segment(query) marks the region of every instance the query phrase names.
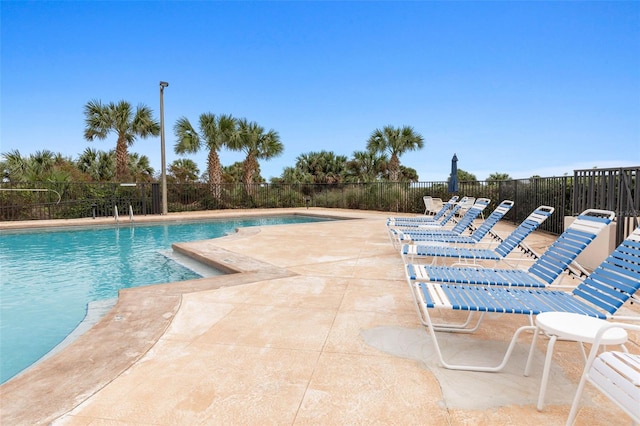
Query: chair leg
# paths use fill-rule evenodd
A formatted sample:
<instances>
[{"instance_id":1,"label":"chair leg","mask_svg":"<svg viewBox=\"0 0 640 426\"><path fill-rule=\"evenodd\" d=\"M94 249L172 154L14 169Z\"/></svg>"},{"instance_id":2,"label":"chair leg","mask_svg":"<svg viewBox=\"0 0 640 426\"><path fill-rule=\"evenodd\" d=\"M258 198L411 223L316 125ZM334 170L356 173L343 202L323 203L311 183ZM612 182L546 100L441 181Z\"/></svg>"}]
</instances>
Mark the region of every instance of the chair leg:
<instances>
[{"instance_id":1,"label":"chair leg","mask_svg":"<svg viewBox=\"0 0 640 426\"><path fill-rule=\"evenodd\" d=\"M465 365L457 364L451 364L446 361L445 360L439 345L435 327L431 320L424 300L420 300L419 306L421 311L421 316L424 320L428 332L431 336L440 365L445 368L453 370L488 372L499 372L505 367L508 362L519 337L520 333L526 330L534 330L535 326L528 325L518 328L514 334L504 355L501 362L497 365L493 366ZM420 294L417 299L421 299ZM446 330L450 331L454 330Z\"/></svg>"},{"instance_id":2,"label":"chair leg","mask_svg":"<svg viewBox=\"0 0 640 426\"><path fill-rule=\"evenodd\" d=\"M480 313L474 325L470 326L472 319L474 316L474 312L469 312L465 321L461 323L433 323L430 318L427 319L428 314L423 313L421 307L425 300L419 294L419 289L416 289L414 285L409 281L409 285L412 295L418 316L422 325L426 327L433 327L436 331L466 333L472 333L477 331L484 317L484 312ZM417 292L419 296L415 296Z\"/></svg>"},{"instance_id":3,"label":"chair leg","mask_svg":"<svg viewBox=\"0 0 640 426\"><path fill-rule=\"evenodd\" d=\"M533 336L527 361L525 368L524 375L526 377L528 377L530 373L531 363L532 363L533 355L537 341L537 338L540 332L539 328L537 326L534 331L534 335Z\"/></svg>"},{"instance_id":4,"label":"chair leg","mask_svg":"<svg viewBox=\"0 0 640 426\"><path fill-rule=\"evenodd\" d=\"M442 367L453 370L488 372L499 372L504 369L508 362L516 345L519 336L523 331L532 329L532 326L523 326L516 330L500 363L494 366L466 365L448 363L444 358L439 346L436 334L436 332L433 327L427 327L434 343L434 344L439 361Z\"/></svg>"},{"instance_id":5,"label":"chair leg","mask_svg":"<svg viewBox=\"0 0 640 426\"><path fill-rule=\"evenodd\" d=\"M547 348L547 352L545 357L545 361L540 389L537 405L537 410L542 411L544 407L544 401L548 379L551 361L552 361L553 350L555 343L557 339L557 336L551 335Z\"/></svg>"},{"instance_id":6,"label":"chair leg","mask_svg":"<svg viewBox=\"0 0 640 426\"><path fill-rule=\"evenodd\" d=\"M473 326L470 326L472 318L474 317L474 313L470 311L464 323L433 323L431 324L436 331L446 332L469 333L473 333L478 330L482 321L484 317L485 313L481 313ZM422 321L423 325L428 325L423 321Z\"/></svg>"},{"instance_id":7,"label":"chair leg","mask_svg":"<svg viewBox=\"0 0 640 426\"><path fill-rule=\"evenodd\" d=\"M581 399L584 388L588 375L589 374L585 371L581 377L581 379L578 385L577 390L572 403L569 415L567 419L566 426L572 425L574 421L578 411L580 399Z\"/></svg>"}]
</instances>

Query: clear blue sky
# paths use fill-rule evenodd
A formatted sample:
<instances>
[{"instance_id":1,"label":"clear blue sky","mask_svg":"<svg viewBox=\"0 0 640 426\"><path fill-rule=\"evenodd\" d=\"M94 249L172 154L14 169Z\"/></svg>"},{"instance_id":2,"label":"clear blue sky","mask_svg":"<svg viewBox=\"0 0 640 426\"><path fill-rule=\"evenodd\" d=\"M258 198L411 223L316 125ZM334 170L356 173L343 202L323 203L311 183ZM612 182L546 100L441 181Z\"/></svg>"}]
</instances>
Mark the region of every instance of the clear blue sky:
<instances>
[{"instance_id":1,"label":"clear blue sky","mask_svg":"<svg viewBox=\"0 0 640 426\"><path fill-rule=\"evenodd\" d=\"M458 166L482 179L497 171L518 178L570 174L577 168L632 166L640 165L640 1L564 2L398 2L330 1L218 2L1 1L1 114L0 153L18 149L23 156L46 149L76 158L88 147L104 150L115 148L114 134L104 141L85 142L83 107L92 98L107 102L123 100L151 107L159 119L159 80L170 82L164 96L167 162L175 161L173 125L181 115L197 123L200 113L231 114L278 131L285 148L283 156L261 163L263 178L278 176L303 153L325 150L350 157L355 150L364 150L368 137L377 127L410 125L425 138L425 149L401 156L402 164L416 169L422 181L447 180L452 154L458 154ZM160 138L138 139L130 151L147 155L156 171L160 172ZM221 152L223 166L243 159L242 153ZM190 156L204 172L206 152Z\"/></svg>"}]
</instances>

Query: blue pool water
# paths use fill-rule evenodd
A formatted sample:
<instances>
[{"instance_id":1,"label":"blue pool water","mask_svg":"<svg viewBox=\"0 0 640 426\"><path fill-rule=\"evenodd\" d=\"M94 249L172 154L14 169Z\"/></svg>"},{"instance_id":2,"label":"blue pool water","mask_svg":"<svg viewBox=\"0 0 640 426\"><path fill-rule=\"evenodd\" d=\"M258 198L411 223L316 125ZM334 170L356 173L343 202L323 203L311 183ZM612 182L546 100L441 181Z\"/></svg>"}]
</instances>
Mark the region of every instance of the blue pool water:
<instances>
[{"instance_id":1,"label":"blue pool water","mask_svg":"<svg viewBox=\"0 0 640 426\"><path fill-rule=\"evenodd\" d=\"M294 215L195 222L152 224L84 229L70 228L35 232L3 231L0 236L0 383L3 383L41 358L57 345L82 322L87 312L87 305L93 302L116 298L119 289L199 278L198 274L167 257L173 243L209 239L232 233L239 227L323 221L327 219Z\"/></svg>"}]
</instances>

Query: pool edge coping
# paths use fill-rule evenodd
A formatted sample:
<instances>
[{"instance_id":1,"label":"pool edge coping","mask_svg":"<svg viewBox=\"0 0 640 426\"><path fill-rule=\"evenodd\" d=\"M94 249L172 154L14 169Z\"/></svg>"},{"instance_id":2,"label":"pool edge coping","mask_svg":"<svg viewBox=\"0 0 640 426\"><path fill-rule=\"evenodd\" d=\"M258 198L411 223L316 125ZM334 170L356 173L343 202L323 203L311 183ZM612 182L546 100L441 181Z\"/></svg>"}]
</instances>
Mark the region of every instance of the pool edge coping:
<instances>
[{"instance_id":1,"label":"pool edge coping","mask_svg":"<svg viewBox=\"0 0 640 426\"><path fill-rule=\"evenodd\" d=\"M225 254L227 260L220 265L235 272L225 275L178 282L152 285L120 290L116 305L92 327L62 350L14 377L0 386L2 398L2 420L12 424L48 424L72 410L125 372L152 349L168 328L179 310L183 295L233 286L298 275L288 270L215 246L214 242L219 239L230 238L246 238L260 231L258 227L240 228L235 234L207 240L173 244L181 251L188 251L197 256L203 256L190 246L206 242L212 244L218 254ZM335 212L317 208L323 217L342 219L367 219L367 213L376 213L379 218L388 212L347 211L341 210ZM121 334L135 328L137 338L134 345L131 341L125 346ZM236 216L237 211L230 211L225 215L214 215L222 218ZM112 335L112 344L106 345L108 334ZM101 348L97 358L95 348L97 343ZM292 214L290 209L277 214ZM257 214L254 210L244 216ZM221 262L214 258L209 260L215 263ZM171 221L168 217L162 216L162 220ZM331 222L317 222L318 225ZM38 407L37 414L33 407Z\"/></svg>"}]
</instances>

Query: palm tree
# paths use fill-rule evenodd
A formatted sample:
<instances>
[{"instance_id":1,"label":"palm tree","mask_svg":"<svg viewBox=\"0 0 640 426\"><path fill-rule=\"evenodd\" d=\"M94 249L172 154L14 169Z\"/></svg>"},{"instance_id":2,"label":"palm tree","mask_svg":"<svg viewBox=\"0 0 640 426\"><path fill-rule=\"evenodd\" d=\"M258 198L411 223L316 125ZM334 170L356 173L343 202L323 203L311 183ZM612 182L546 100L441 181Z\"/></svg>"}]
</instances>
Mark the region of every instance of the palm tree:
<instances>
[{"instance_id":1,"label":"palm tree","mask_svg":"<svg viewBox=\"0 0 640 426\"><path fill-rule=\"evenodd\" d=\"M297 167L285 167L282 172L281 177L277 178L271 178L271 183L287 183L285 184L303 183L308 184L313 183L313 177L309 172L304 171Z\"/></svg>"},{"instance_id":2,"label":"palm tree","mask_svg":"<svg viewBox=\"0 0 640 426\"><path fill-rule=\"evenodd\" d=\"M22 157L19 151L15 150L2 154L4 160L0 163L3 173L3 181L8 182L41 182L50 181L54 182L67 181L71 178L72 172L74 168L74 164L71 158L64 157L61 153L56 153L45 149L32 154L28 157Z\"/></svg>"},{"instance_id":3,"label":"palm tree","mask_svg":"<svg viewBox=\"0 0 640 426\"><path fill-rule=\"evenodd\" d=\"M98 151L92 148L87 147L78 158L76 163L78 168L83 172L89 174L96 181L97 173L96 174L97 167L96 167L98 160Z\"/></svg>"},{"instance_id":4,"label":"palm tree","mask_svg":"<svg viewBox=\"0 0 640 426\"><path fill-rule=\"evenodd\" d=\"M97 164L97 175L99 181L113 181L115 178L115 173L116 167L115 163L116 159L115 151L114 149L107 151L101 151L98 153Z\"/></svg>"},{"instance_id":5,"label":"palm tree","mask_svg":"<svg viewBox=\"0 0 640 426\"><path fill-rule=\"evenodd\" d=\"M494 182L499 181L512 180L512 179L508 173L500 173L496 172L489 175L486 180L488 182Z\"/></svg>"},{"instance_id":6,"label":"palm tree","mask_svg":"<svg viewBox=\"0 0 640 426\"><path fill-rule=\"evenodd\" d=\"M385 155L378 155L378 153L374 151L355 151L353 154L353 158L346 163L346 180L350 182L359 183L374 182L378 180L379 176L382 176L386 169L387 159Z\"/></svg>"},{"instance_id":7,"label":"palm tree","mask_svg":"<svg viewBox=\"0 0 640 426\"><path fill-rule=\"evenodd\" d=\"M236 128L236 121L231 115L221 115L217 117L213 114L209 113L204 113L200 115L199 124L200 133L197 132L186 117L179 118L174 127L174 133L177 139L174 149L177 154L194 153L198 152L205 143L209 151L207 164L208 182L210 190L216 199L219 199L221 195L222 169L218 153L219 150L228 144L230 139Z\"/></svg>"},{"instance_id":8,"label":"palm tree","mask_svg":"<svg viewBox=\"0 0 640 426\"><path fill-rule=\"evenodd\" d=\"M458 167L457 172L458 180L461 182L473 182L473 183L477 182L477 177L473 174L459 168Z\"/></svg>"},{"instance_id":9,"label":"palm tree","mask_svg":"<svg viewBox=\"0 0 640 426\"><path fill-rule=\"evenodd\" d=\"M35 154L30 155L29 161L31 173L32 174L31 181L42 181L44 176L48 174L53 170L56 163L56 154L49 150L45 150L40 151L36 151Z\"/></svg>"},{"instance_id":10,"label":"palm tree","mask_svg":"<svg viewBox=\"0 0 640 426\"><path fill-rule=\"evenodd\" d=\"M63 161L71 161L69 160L65 160L62 154L57 154L47 149L37 151L33 154L30 154L28 158L25 158L25 165L23 179L30 182L43 182L49 180L52 175L58 175L57 170Z\"/></svg>"},{"instance_id":11,"label":"palm tree","mask_svg":"<svg viewBox=\"0 0 640 426\"><path fill-rule=\"evenodd\" d=\"M347 158L344 156L337 156L332 152L323 150L319 152L311 152L301 154L297 157L295 167L288 167L284 169L281 178L284 183L341 183L346 173Z\"/></svg>"},{"instance_id":12,"label":"palm tree","mask_svg":"<svg viewBox=\"0 0 640 426\"><path fill-rule=\"evenodd\" d=\"M76 163L79 170L89 175L92 180L101 182L114 180L115 172L115 151L111 150L107 152L103 151L98 151L91 148L86 148L84 152L79 157Z\"/></svg>"},{"instance_id":13,"label":"palm tree","mask_svg":"<svg viewBox=\"0 0 640 426\"><path fill-rule=\"evenodd\" d=\"M136 182L140 181L145 182L149 182L153 181L154 168L150 166L149 158L145 155L141 155L137 153L132 153L129 157L129 169Z\"/></svg>"},{"instance_id":14,"label":"palm tree","mask_svg":"<svg viewBox=\"0 0 640 426\"><path fill-rule=\"evenodd\" d=\"M248 191L259 171L258 159L269 159L278 156L283 152L284 148L276 131L270 130L265 134L264 129L255 122L249 122L245 119L239 120L237 129L233 136L230 140L228 146L230 149L244 152L246 156L243 162L243 175L242 180L246 190Z\"/></svg>"},{"instance_id":15,"label":"palm tree","mask_svg":"<svg viewBox=\"0 0 640 426\"><path fill-rule=\"evenodd\" d=\"M400 167L399 157L405 152L423 148L424 144L423 138L420 134L416 133L412 127L406 126L397 129L389 125L381 129L377 129L373 131L367 143L367 149L371 151L389 154L389 180L395 182L399 181Z\"/></svg>"},{"instance_id":16,"label":"palm tree","mask_svg":"<svg viewBox=\"0 0 640 426\"><path fill-rule=\"evenodd\" d=\"M9 182L20 182L25 181L28 173L29 162L27 158L22 157L19 151L18 149L3 153L4 160L2 162L3 175L3 180Z\"/></svg>"},{"instance_id":17,"label":"palm tree","mask_svg":"<svg viewBox=\"0 0 640 426\"><path fill-rule=\"evenodd\" d=\"M238 183L242 183L242 177L243 163L238 161L228 166L223 166L223 182L229 184Z\"/></svg>"},{"instance_id":18,"label":"palm tree","mask_svg":"<svg viewBox=\"0 0 640 426\"><path fill-rule=\"evenodd\" d=\"M92 100L84 106L85 120L84 138L90 142L97 138L103 140L113 131L117 134L116 151L116 180L121 180L130 177L128 154L128 147L132 146L137 137L145 138L160 135L160 123L152 117L152 110L144 105L140 104L134 113L130 104L125 101L103 105L100 100Z\"/></svg>"},{"instance_id":19,"label":"palm tree","mask_svg":"<svg viewBox=\"0 0 640 426\"><path fill-rule=\"evenodd\" d=\"M173 177L177 183L191 183L197 181L200 171L197 165L193 160L189 159L179 159L173 161L168 167L169 175Z\"/></svg>"},{"instance_id":20,"label":"palm tree","mask_svg":"<svg viewBox=\"0 0 640 426\"><path fill-rule=\"evenodd\" d=\"M400 181L405 182L417 182L419 181L419 177L417 172L415 169L401 165L400 168L400 172L399 177Z\"/></svg>"}]
</instances>

